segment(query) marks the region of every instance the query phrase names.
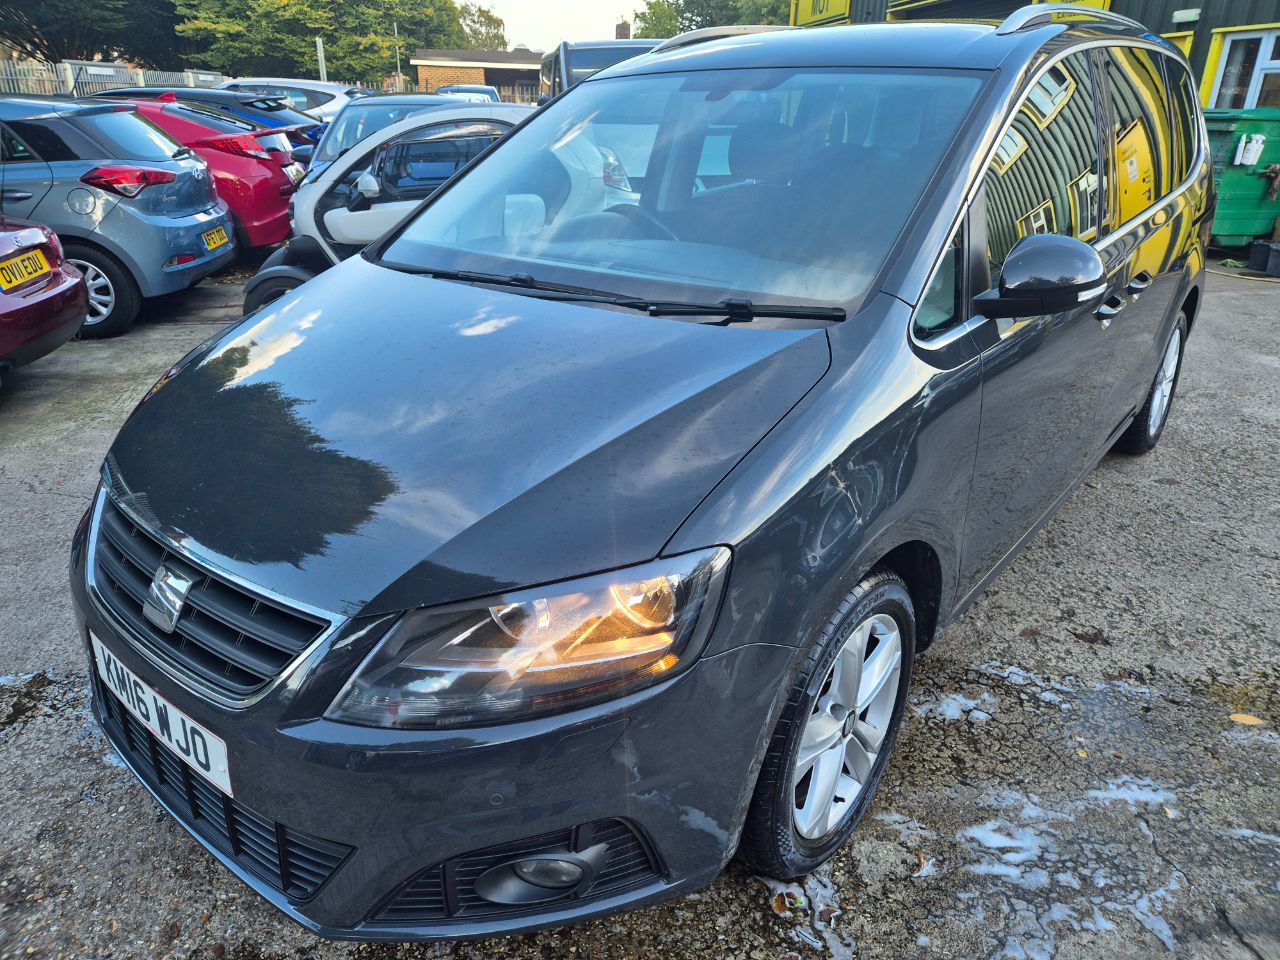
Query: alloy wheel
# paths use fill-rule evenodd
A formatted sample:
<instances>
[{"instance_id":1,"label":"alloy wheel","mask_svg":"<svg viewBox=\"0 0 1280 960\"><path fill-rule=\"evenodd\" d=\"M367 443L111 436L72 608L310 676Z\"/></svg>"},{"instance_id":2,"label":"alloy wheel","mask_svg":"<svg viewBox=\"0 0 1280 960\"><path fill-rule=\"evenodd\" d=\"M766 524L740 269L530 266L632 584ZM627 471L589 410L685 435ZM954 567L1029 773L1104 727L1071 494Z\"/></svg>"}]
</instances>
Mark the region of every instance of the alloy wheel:
<instances>
[{"instance_id":1,"label":"alloy wheel","mask_svg":"<svg viewBox=\"0 0 1280 960\"><path fill-rule=\"evenodd\" d=\"M110 315L116 304L116 293L110 280L104 273L91 263L81 260L67 259L84 274L89 303L89 311L85 323L91 325L100 322Z\"/></svg>"},{"instance_id":2,"label":"alloy wheel","mask_svg":"<svg viewBox=\"0 0 1280 960\"><path fill-rule=\"evenodd\" d=\"M902 638L896 621L888 614L874 614L859 622L842 646L824 680L801 735L793 777L794 800L793 821L801 838L818 840L835 830L854 806L869 781L889 730L897 697L902 665Z\"/></svg>"},{"instance_id":3,"label":"alloy wheel","mask_svg":"<svg viewBox=\"0 0 1280 960\"><path fill-rule=\"evenodd\" d=\"M1150 435L1154 437L1162 427L1169 408L1178 369L1181 347L1181 332L1176 328L1170 339L1163 357L1151 398L1148 420L1148 430Z\"/></svg>"}]
</instances>

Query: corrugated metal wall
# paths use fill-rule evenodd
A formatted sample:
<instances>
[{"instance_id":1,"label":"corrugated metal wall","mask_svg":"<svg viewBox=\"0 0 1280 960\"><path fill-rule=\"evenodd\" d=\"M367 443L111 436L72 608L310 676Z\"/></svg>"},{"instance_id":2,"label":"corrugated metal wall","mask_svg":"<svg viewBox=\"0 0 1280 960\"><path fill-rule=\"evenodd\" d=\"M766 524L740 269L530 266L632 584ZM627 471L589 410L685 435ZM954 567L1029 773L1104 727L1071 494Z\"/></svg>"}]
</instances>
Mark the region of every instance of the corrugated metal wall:
<instances>
[{"instance_id":1,"label":"corrugated metal wall","mask_svg":"<svg viewBox=\"0 0 1280 960\"><path fill-rule=\"evenodd\" d=\"M1195 76L1199 79L1205 72L1213 39L1213 31L1218 28L1280 22L1280 0L1112 0L1111 11L1139 21L1156 33L1193 32L1190 60ZM939 0L916 6L907 6L891 11L895 19L951 19L964 18L1001 19L1025 4L1018 0ZM853 7L862 21L888 15L884 10L892 5L891 0L853 0ZM1199 3L1200 19L1191 23L1173 23L1174 11L1196 8L1194 3Z\"/></svg>"},{"instance_id":2,"label":"corrugated metal wall","mask_svg":"<svg viewBox=\"0 0 1280 960\"><path fill-rule=\"evenodd\" d=\"M1077 53L1063 63L1076 82L1076 89L1043 130L1028 106L1018 113L1011 126L1025 139L1028 148L1001 173L993 168L987 175L987 185L989 246L995 261L1001 261L1021 235L1016 224L1047 202L1053 210L1052 231L1071 234L1078 233L1072 221L1071 184L1091 172L1097 174L1096 132L1091 77L1087 59Z\"/></svg>"}]
</instances>

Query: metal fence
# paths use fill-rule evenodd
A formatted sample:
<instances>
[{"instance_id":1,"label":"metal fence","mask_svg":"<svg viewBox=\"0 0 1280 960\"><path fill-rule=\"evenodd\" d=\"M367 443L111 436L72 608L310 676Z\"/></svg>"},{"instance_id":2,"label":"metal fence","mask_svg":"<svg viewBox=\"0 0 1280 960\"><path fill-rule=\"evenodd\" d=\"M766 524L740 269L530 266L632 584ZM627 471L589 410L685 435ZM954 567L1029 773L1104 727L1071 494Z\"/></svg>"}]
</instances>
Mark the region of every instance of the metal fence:
<instances>
[{"instance_id":1,"label":"metal fence","mask_svg":"<svg viewBox=\"0 0 1280 960\"><path fill-rule=\"evenodd\" d=\"M0 93L81 96L121 87L147 85L212 87L227 78L215 71L196 70L178 71L158 71L137 69L122 63L73 61L50 64L32 61L0 60Z\"/></svg>"}]
</instances>

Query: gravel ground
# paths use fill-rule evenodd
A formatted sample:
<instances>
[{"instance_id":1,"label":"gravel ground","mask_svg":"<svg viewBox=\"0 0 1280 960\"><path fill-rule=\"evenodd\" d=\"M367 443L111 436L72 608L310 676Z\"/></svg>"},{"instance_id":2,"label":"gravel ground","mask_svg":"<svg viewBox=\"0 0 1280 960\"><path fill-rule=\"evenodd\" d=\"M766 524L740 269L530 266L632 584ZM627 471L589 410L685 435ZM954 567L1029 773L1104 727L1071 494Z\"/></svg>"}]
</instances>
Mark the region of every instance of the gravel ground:
<instances>
[{"instance_id":1,"label":"gravel ground","mask_svg":"<svg viewBox=\"0 0 1280 960\"><path fill-rule=\"evenodd\" d=\"M1050 526L919 664L908 721L873 814L831 864L800 887L781 888L733 869L702 892L655 908L537 935L424 947L335 945L316 939L281 918L206 855L124 771L86 712L84 660L74 635L64 576L69 537L95 485L98 463L124 415L169 363L236 315L241 291L236 276L157 303L129 336L108 342L77 342L14 376L0 391L0 854L0 957L207 957L219 960L352 957L748 957L757 960L863 957L1280 958L1280 507L1280 355L1276 335L1280 286L1215 275L1189 350L1177 402L1160 449L1144 459L1108 457Z\"/></svg>"}]
</instances>

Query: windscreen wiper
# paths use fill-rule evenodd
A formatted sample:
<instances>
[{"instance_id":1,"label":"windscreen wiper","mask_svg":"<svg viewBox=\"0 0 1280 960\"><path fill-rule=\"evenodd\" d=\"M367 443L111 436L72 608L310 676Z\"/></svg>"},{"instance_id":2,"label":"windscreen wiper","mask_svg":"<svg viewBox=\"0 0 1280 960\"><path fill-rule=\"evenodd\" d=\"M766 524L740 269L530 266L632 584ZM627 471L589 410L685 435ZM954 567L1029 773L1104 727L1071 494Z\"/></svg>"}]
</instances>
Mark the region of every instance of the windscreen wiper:
<instances>
[{"instance_id":1,"label":"windscreen wiper","mask_svg":"<svg viewBox=\"0 0 1280 960\"><path fill-rule=\"evenodd\" d=\"M650 315L675 316L721 315L725 318L717 323L724 325L732 322L747 321L761 317L793 319L813 319L839 322L846 319L845 309L838 307L784 304L756 303L748 298L725 298L716 303L638 301Z\"/></svg>"},{"instance_id":2,"label":"windscreen wiper","mask_svg":"<svg viewBox=\"0 0 1280 960\"><path fill-rule=\"evenodd\" d=\"M387 266L440 279L517 288L527 291L529 295L566 302L596 303L629 309L655 316L718 316L724 319L715 322L721 325L764 317L791 319L812 319L839 322L846 319L844 308L836 307L758 303L746 298L726 298L716 303L649 300L585 288L540 281L526 273L507 275L386 263Z\"/></svg>"}]
</instances>

